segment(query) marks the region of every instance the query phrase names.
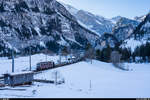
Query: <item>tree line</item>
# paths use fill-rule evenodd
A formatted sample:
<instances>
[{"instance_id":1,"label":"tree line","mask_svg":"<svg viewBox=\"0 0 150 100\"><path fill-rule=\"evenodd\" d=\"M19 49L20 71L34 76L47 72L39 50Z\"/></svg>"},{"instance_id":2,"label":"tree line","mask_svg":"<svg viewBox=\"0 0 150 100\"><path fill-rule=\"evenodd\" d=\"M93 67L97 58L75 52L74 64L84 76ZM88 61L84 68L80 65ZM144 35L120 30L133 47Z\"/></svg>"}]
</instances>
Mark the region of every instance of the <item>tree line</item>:
<instances>
[{"instance_id":1,"label":"tree line","mask_svg":"<svg viewBox=\"0 0 150 100\"><path fill-rule=\"evenodd\" d=\"M137 47L136 48L133 53L131 50L131 48L110 48L110 46L108 46L102 50L96 50L96 59L101 60L99 61L110 62L110 56L112 52L113 51L117 51L122 55L121 60L125 61L126 62L150 62L150 43L147 42L147 43Z\"/></svg>"}]
</instances>

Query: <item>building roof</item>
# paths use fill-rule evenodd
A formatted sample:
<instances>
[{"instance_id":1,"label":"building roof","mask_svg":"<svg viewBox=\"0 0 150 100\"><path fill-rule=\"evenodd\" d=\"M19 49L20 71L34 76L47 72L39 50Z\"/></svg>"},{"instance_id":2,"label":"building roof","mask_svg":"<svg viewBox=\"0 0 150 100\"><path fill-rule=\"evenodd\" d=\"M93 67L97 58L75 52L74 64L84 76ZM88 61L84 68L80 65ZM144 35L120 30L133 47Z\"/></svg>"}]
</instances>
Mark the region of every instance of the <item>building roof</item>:
<instances>
[{"instance_id":1,"label":"building roof","mask_svg":"<svg viewBox=\"0 0 150 100\"><path fill-rule=\"evenodd\" d=\"M23 71L25 72L21 72L9 73L3 74L5 75L14 76L26 74L33 74L35 72L29 71Z\"/></svg>"}]
</instances>

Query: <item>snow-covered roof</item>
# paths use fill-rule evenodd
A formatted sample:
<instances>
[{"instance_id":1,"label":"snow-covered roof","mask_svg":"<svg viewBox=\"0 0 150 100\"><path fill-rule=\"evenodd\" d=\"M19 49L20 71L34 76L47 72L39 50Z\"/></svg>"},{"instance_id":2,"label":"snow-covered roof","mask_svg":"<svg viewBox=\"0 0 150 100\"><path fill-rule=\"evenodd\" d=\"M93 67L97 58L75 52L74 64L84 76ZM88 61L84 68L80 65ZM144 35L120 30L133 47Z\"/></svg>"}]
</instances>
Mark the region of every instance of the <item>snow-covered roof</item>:
<instances>
[{"instance_id":1,"label":"snow-covered roof","mask_svg":"<svg viewBox=\"0 0 150 100\"><path fill-rule=\"evenodd\" d=\"M35 72L29 71L23 71L25 72L20 72L8 73L7 74L11 76L21 75L26 74L33 74ZM6 75L5 73L4 75Z\"/></svg>"}]
</instances>

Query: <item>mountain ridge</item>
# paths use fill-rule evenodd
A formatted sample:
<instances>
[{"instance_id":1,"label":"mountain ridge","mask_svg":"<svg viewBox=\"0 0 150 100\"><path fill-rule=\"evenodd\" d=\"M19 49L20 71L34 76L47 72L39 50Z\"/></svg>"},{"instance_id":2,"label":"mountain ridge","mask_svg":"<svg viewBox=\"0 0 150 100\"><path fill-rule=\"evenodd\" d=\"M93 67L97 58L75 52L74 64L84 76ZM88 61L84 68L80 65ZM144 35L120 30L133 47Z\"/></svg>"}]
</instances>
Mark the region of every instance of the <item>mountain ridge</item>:
<instances>
[{"instance_id":1,"label":"mountain ridge","mask_svg":"<svg viewBox=\"0 0 150 100\"><path fill-rule=\"evenodd\" d=\"M63 5L62 5L58 2L54 0L7 0L3 1L0 1L1 8L0 9L0 34L1 38L0 38L3 43L1 43L1 47L3 45L6 49L10 49L14 48L16 52L23 51L31 45L33 49L34 48L35 48L34 52L40 51L39 49L49 48L50 49L56 49L53 51L59 51L57 50L61 47L58 46L74 46L78 48L85 48L86 44L90 43L90 44L94 46L96 41L99 39L99 36L95 33L79 25L75 17L70 14ZM65 40L69 41L71 42L62 42ZM4 50L0 52L3 52L8 50ZM54 46L50 47L50 44ZM66 43L67 44L62 44L62 43Z\"/></svg>"}]
</instances>

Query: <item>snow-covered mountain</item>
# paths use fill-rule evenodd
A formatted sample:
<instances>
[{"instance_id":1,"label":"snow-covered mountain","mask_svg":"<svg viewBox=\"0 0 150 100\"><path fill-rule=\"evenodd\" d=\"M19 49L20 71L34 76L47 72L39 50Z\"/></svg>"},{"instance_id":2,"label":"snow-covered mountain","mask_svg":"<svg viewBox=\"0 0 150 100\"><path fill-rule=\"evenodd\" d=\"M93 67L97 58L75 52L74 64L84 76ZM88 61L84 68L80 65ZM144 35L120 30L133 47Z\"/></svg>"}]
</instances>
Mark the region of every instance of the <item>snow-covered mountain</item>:
<instances>
[{"instance_id":1,"label":"snow-covered mountain","mask_svg":"<svg viewBox=\"0 0 150 100\"><path fill-rule=\"evenodd\" d=\"M127 18L126 17L118 16L114 17L110 19L105 18L101 16L95 15L89 12L83 10L79 10L69 5L63 3L63 4L70 13L75 16L79 23L84 27L94 32L98 33L101 37L100 41L102 42L99 44L104 44L99 47L100 48L105 47L107 45L111 45L109 46L114 47L114 44L116 44L116 40L117 38L118 42L122 42L123 41L129 37L130 37L134 30L139 24L140 22L136 20ZM108 34L106 33L110 34L105 37L105 35L103 34ZM109 35L111 34L115 35L113 36ZM115 37L115 39L112 39L112 37ZM114 40L114 42L112 41L109 40ZM106 44L105 46L103 45Z\"/></svg>"},{"instance_id":2,"label":"snow-covered mountain","mask_svg":"<svg viewBox=\"0 0 150 100\"><path fill-rule=\"evenodd\" d=\"M139 24L139 22L135 20L130 19L123 17L121 17L119 21L118 21L113 29L113 33L116 38L117 38L119 42L121 42L128 38L129 37L130 37L134 30Z\"/></svg>"},{"instance_id":3,"label":"snow-covered mountain","mask_svg":"<svg viewBox=\"0 0 150 100\"><path fill-rule=\"evenodd\" d=\"M121 16L117 16L110 19L115 25L122 17Z\"/></svg>"},{"instance_id":4,"label":"snow-covered mountain","mask_svg":"<svg viewBox=\"0 0 150 100\"><path fill-rule=\"evenodd\" d=\"M150 38L149 34L150 36L150 13L148 14L147 14L144 20L144 21L141 22L134 32L136 40L137 38L140 39L146 39L146 40Z\"/></svg>"},{"instance_id":5,"label":"snow-covered mountain","mask_svg":"<svg viewBox=\"0 0 150 100\"><path fill-rule=\"evenodd\" d=\"M88 42L89 43L95 46L95 42L99 39L99 36L87 29L82 26L77 22L76 18L69 13L64 6L55 0L0 0L0 51L1 53L6 52L8 52L8 49L12 49L12 48L19 52L25 49L31 45L31 47L37 49L34 51L38 51L42 48L48 48L52 49L56 51L61 47L59 46L70 46L73 48L84 48Z\"/></svg>"},{"instance_id":6,"label":"snow-covered mountain","mask_svg":"<svg viewBox=\"0 0 150 100\"><path fill-rule=\"evenodd\" d=\"M66 4L64 3L59 1L72 15L78 14L77 13L79 10L78 9L71 6L72 5Z\"/></svg>"},{"instance_id":7,"label":"snow-covered mountain","mask_svg":"<svg viewBox=\"0 0 150 100\"><path fill-rule=\"evenodd\" d=\"M114 28L114 24L112 22L105 18L101 16L95 15L91 13L81 10L80 9L76 15L75 15L78 20L82 23L86 25L86 26L100 34L102 34L106 32L107 32L111 33L112 31L113 26Z\"/></svg>"},{"instance_id":8,"label":"snow-covered mountain","mask_svg":"<svg viewBox=\"0 0 150 100\"><path fill-rule=\"evenodd\" d=\"M144 20L146 16L147 15L142 15L144 16L137 16L134 18L135 20L140 22L144 21Z\"/></svg>"},{"instance_id":9,"label":"snow-covered mountain","mask_svg":"<svg viewBox=\"0 0 150 100\"><path fill-rule=\"evenodd\" d=\"M139 22L137 21L126 18L124 17L118 16L111 19L111 20L115 21L113 22L116 23L115 27L113 27L112 33L106 33L103 35L101 37L100 41L101 47L98 48L100 48L107 47L108 45L112 48L116 47L117 46L121 45L121 43L132 35L135 29L139 24Z\"/></svg>"},{"instance_id":10,"label":"snow-covered mountain","mask_svg":"<svg viewBox=\"0 0 150 100\"><path fill-rule=\"evenodd\" d=\"M123 48L131 48L132 51L134 51L136 47L143 45L144 45L148 42L150 42L150 13L148 14L147 14L144 20L137 26L132 35L130 38L125 40L121 46Z\"/></svg>"},{"instance_id":11,"label":"snow-covered mountain","mask_svg":"<svg viewBox=\"0 0 150 100\"><path fill-rule=\"evenodd\" d=\"M92 13L82 10L79 10L69 5L65 4L62 3L71 14L76 17L76 18L80 24L88 29L90 29L92 31L97 33L97 34L101 35L106 32L110 33L112 32L112 28L113 28L115 24L110 20L101 16L92 14Z\"/></svg>"}]
</instances>

